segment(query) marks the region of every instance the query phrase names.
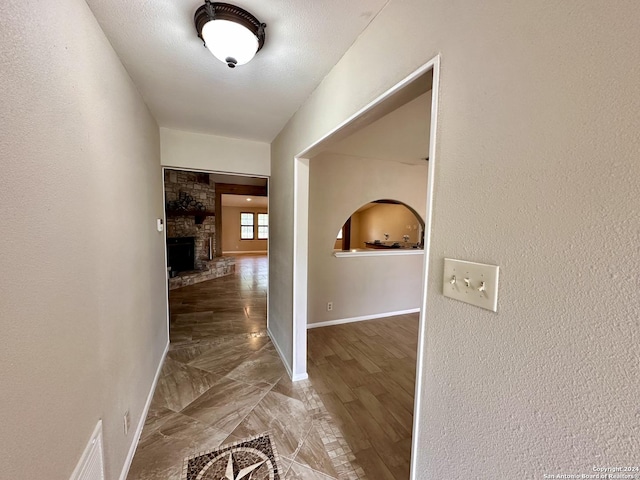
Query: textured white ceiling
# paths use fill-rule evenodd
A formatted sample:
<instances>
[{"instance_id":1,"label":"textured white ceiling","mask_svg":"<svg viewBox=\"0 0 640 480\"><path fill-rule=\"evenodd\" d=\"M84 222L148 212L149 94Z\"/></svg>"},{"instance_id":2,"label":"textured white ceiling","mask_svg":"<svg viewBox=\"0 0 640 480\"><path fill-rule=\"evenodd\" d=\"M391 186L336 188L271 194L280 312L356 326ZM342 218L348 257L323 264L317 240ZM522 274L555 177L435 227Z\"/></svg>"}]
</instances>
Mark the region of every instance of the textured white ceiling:
<instances>
[{"instance_id":1,"label":"textured white ceiling","mask_svg":"<svg viewBox=\"0 0 640 480\"><path fill-rule=\"evenodd\" d=\"M254 207L266 208L268 205L268 197L248 196L244 195L222 194L221 196L222 203L221 201L222 206L239 207L247 207L256 208ZM252 199L249 201L246 199Z\"/></svg>"},{"instance_id":2,"label":"textured white ceiling","mask_svg":"<svg viewBox=\"0 0 640 480\"><path fill-rule=\"evenodd\" d=\"M242 0L234 3L251 12L261 21L267 23L265 46L250 63L232 70L212 56L197 36L193 20L194 11L204 2L200 0L86 0L90 7L145 100L160 126L183 130L270 142L388 0L316 0L312 1L290 0Z\"/></svg>"}]
</instances>

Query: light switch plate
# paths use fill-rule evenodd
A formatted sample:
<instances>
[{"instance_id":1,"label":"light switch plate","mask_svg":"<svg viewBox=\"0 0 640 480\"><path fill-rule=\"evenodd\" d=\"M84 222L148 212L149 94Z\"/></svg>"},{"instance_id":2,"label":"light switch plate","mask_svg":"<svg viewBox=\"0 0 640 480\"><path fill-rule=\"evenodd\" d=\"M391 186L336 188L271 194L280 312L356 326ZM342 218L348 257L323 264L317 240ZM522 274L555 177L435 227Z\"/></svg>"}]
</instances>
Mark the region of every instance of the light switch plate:
<instances>
[{"instance_id":1,"label":"light switch plate","mask_svg":"<svg viewBox=\"0 0 640 480\"><path fill-rule=\"evenodd\" d=\"M497 308L499 267L497 266L446 258L444 260L443 293L445 296L496 312ZM484 281L484 290L482 287L483 283Z\"/></svg>"}]
</instances>

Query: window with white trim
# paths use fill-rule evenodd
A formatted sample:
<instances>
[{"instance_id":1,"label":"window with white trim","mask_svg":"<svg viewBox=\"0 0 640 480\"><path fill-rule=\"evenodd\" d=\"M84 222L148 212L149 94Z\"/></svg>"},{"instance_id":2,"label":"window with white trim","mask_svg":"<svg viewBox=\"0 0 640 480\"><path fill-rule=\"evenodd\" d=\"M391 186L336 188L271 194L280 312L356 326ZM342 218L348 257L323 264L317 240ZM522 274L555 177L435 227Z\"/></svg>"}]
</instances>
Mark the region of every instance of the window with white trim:
<instances>
[{"instance_id":1,"label":"window with white trim","mask_svg":"<svg viewBox=\"0 0 640 480\"><path fill-rule=\"evenodd\" d=\"M258 221L258 232L257 239L268 239L269 230L268 213L257 213Z\"/></svg>"},{"instance_id":2,"label":"window with white trim","mask_svg":"<svg viewBox=\"0 0 640 480\"><path fill-rule=\"evenodd\" d=\"M240 238L244 240L254 240L254 214L249 212L242 212L240 215L241 236Z\"/></svg>"}]
</instances>

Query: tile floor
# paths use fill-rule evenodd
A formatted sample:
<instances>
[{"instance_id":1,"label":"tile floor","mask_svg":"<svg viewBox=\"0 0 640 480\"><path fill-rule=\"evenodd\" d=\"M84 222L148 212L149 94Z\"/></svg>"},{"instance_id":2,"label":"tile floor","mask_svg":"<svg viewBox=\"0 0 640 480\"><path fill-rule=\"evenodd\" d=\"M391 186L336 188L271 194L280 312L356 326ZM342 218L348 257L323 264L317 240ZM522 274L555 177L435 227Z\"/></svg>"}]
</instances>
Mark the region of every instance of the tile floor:
<instances>
[{"instance_id":1,"label":"tile floor","mask_svg":"<svg viewBox=\"0 0 640 480\"><path fill-rule=\"evenodd\" d=\"M272 434L284 479L407 479L410 447L417 317L411 316L311 330L309 337L309 381L291 382L266 332L267 259L263 256L238 256L235 274L170 292L171 344L129 474L128 480L182 480L184 458L267 432ZM386 335L407 341L383 346ZM410 369L399 375L393 368Z\"/></svg>"},{"instance_id":2,"label":"tile floor","mask_svg":"<svg viewBox=\"0 0 640 480\"><path fill-rule=\"evenodd\" d=\"M213 451L202 454L197 454L189 458L185 463L183 475L186 480L240 480L244 478L251 480L279 480L283 479L279 458L274 446L273 437L269 432L240 441L229 443Z\"/></svg>"}]
</instances>

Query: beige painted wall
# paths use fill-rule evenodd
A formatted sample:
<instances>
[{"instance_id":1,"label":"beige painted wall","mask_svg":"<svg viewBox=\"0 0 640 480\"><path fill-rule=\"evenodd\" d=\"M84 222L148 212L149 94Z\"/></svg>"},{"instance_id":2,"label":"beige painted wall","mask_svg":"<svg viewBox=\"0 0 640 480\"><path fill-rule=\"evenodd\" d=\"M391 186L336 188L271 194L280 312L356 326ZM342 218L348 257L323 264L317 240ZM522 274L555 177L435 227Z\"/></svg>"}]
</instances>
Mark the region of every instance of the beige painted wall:
<instances>
[{"instance_id":1,"label":"beige painted wall","mask_svg":"<svg viewBox=\"0 0 640 480\"><path fill-rule=\"evenodd\" d=\"M240 215L242 212L263 213L267 213L267 208L252 208L223 206L222 213L222 247L224 252L231 252L256 251L267 252L268 240L240 240ZM254 215L255 226L254 231L257 239L257 215Z\"/></svg>"},{"instance_id":2,"label":"beige painted wall","mask_svg":"<svg viewBox=\"0 0 640 480\"><path fill-rule=\"evenodd\" d=\"M98 420L103 419L107 480L119 478L167 339L167 332L163 235L155 230L156 218L163 218L162 187L158 128L84 0L62 0L43 15L33 15L44 6L40 2L7 0L0 3L0 83L2 90L0 97L0 155L2 166L0 178L0 203L3 207L0 261L0 364L2 371L0 403L0 479L67 479L71 475ZM123 432L123 413L129 408L133 426L126 437Z\"/></svg>"},{"instance_id":3,"label":"beige painted wall","mask_svg":"<svg viewBox=\"0 0 640 480\"><path fill-rule=\"evenodd\" d=\"M235 173L264 176L270 176L270 147L268 143L224 137L213 135L181 131L162 127L160 131L161 149L161 161L163 166L209 171Z\"/></svg>"},{"instance_id":4,"label":"beige painted wall","mask_svg":"<svg viewBox=\"0 0 640 480\"><path fill-rule=\"evenodd\" d=\"M310 163L309 206L309 243L308 324L313 323L414 309L420 307L423 255L336 258L333 254L335 234L349 215L363 205L379 198L387 198L401 201L411 206L424 215L426 202L427 165L405 165L400 163L374 159L327 153L315 157ZM357 231L369 222L366 218L354 220L353 228ZM333 311L327 312L327 302L333 302ZM379 205L361 213L364 214L379 207L395 205Z\"/></svg>"},{"instance_id":5,"label":"beige painted wall","mask_svg":"<svg viewBox=\"0 0 640 480\"><path fill-rule=\"evenodd\" d=\"M270 328L290 359L293 253L293 157L367 103L440 52L442 63L433 228L421 408L419 418L416 478L541 478L544 473L591 473L593 465L635 465L640 447L636 399L640 397L638 343L640 307L637 274L640 269L640 219L637 206L640 195L640 115L640 48L640 3L633 1L454 2L413 0L392 0L360 36L272 144L272 216ZM501 268L498 314L442 297L442 266L444 256L498 264Z\"/></svg>"},{"instance_id":6,"label":"beige painted wall","mask_svg":"<svg viewBox=\"0 0 640 480\"><path fill-rule=\"evenodd\" d=\"M404 242L403 235L409 235L409 243L418 243L419 220L416 217L409 209L402 205L386 204L377 204L377 205L357 213L352 216L352 223L355 223L355 228L352 227L351 244L351 248L365 248L365 242L372 242L377 239L385 242L384 232L389 234L389 241L395 241ZM402 183L402 180L390 180L388 182L398 185ZM426 191L424 191L425 199L426 199ZM423 205L427 201L423 200Z\"/></svg>"}]
</instances>

